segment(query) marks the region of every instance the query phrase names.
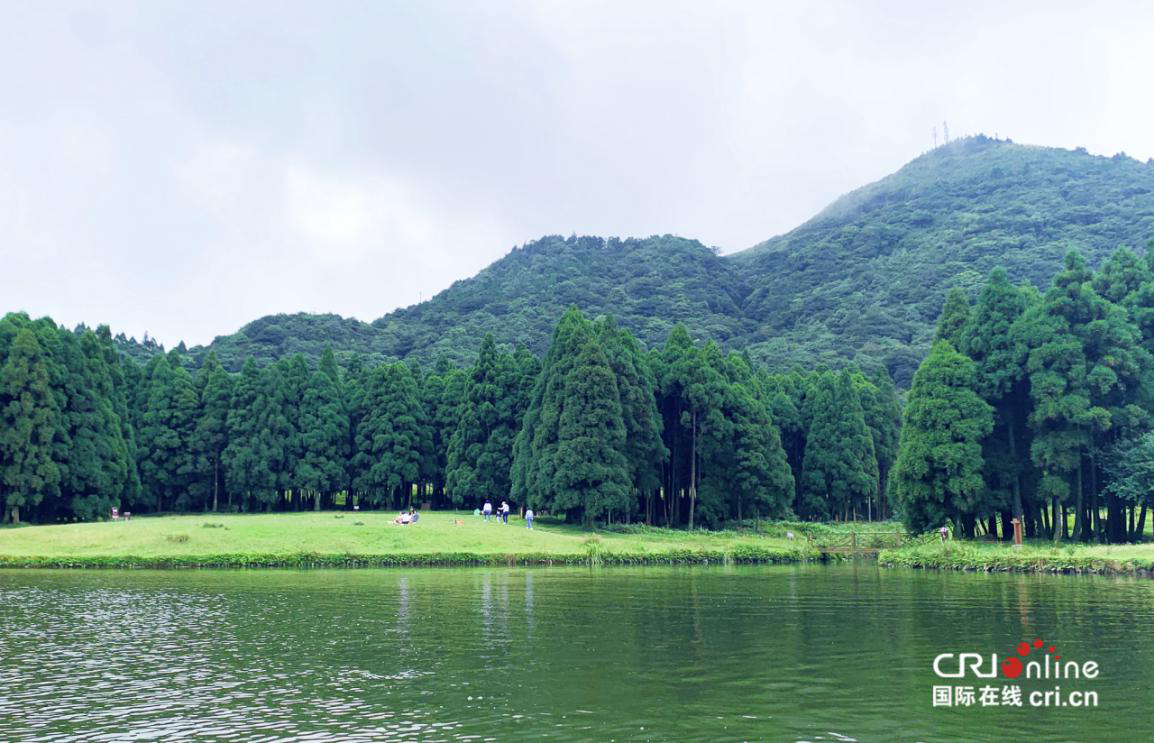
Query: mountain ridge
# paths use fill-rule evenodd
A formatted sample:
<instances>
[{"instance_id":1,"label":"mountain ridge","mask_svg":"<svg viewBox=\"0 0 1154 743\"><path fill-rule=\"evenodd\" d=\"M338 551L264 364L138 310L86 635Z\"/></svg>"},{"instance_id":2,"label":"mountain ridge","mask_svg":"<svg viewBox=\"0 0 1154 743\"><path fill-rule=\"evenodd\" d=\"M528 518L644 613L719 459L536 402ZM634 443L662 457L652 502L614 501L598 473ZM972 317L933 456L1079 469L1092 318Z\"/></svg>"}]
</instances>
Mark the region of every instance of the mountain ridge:
<instances>
[{"instance_id":1,"label":"mountain ridge","mask_svg":"<svg viewBox=\"0 0 1154 743\"><path fill-rule=\"evenodd\" d=\"M1154 234L1154 162L1140 163L1123 155L1103 157L1076 150L1023 145L978 135L930 150L888 176L844 194L798 227L745 250L723 255L693 239L667 235L644 238L546 237L522 245L468 279L459 280L430 299L367 322L331 315L267 315L189 352L197 362L213 350L232 369L250 355L264 361L298 352L314 357L328 344L339 352L365 354L370 360L409 359L467 364L487 331L501 343L542 352L558 316L571 303L590 316L611 314L649 346L662 343L672 325L683 321L695 336L749 351L753 358L774 367L853 364L867 368L883 367L904 387L928 347L933 323L947 289L959 285L972 293L991 268L1002 264L1014 280L1046 286L1070 246L1081 248L1092 265L1121 244L1141 248Z\"/></svg>"}]
</instances>

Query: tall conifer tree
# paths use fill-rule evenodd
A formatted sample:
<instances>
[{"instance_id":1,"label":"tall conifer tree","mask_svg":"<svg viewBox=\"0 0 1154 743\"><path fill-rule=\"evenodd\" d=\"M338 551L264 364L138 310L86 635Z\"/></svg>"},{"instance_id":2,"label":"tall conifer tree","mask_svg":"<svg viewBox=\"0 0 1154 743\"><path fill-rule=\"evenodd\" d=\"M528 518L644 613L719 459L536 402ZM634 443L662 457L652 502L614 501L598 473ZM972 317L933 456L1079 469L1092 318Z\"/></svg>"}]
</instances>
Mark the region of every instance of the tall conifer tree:
<instances>
[{"instance_id":1,"label":"tall conifer tree","mask_svg":"<svg viewBox=\"0 0 1154 743\"><path fill-rule=\"evenodd\" d=\"M954 287L948 292L941 315L939 317L934 340L948 340L956 349L960 343L961 335L972 314L972 310L967 296L964 290L959 287Z\"/></svg>"},{"instance_id":2,"label":"tall conifer tree","mask_svg":"<svg viewBox=\"0 0 1154 743\"><path fill-rule=\"evenodd\" d=\"M301 450L296 465L294 480L305 493L312 496L314 510L320 510L324 498L331 495L344 487L347 468L349 427L349 422L342 398L339 373L331 349L326 349L319 368L310 375L300 406L299 421Z\"/></svg>"},{"instance_id":3,"label":"tall conifer tree","mask_svg":"<svg viewBox=\"0 0 1154 743\"><path fill-rule=\"evenodd\" d=\"M188 494L195 470L195 459L192 453L191 440L196 425L197 401L191 378L174 350L167 355L158 357L150 367L146 405L142 420L139 452L141 477L146 497L150 498L156 511L189 507Z\"/></svg>"},{"instance_id":4,"label":"tall conifer tree","mask_svg":"<svg viewBox=\"0 0 1154 743\"><path fill-rule=\"evenodd\" d=\"M981 440L993 429L992 409L976 392L977 381L974 363L954 349L948 341L935 342L930 354L916 372L905 412L898 457L895 467L896 493L906 523L912 530L921 531L952 520L959 535L972 518L983 490Z\"/></svg>"},{"instance_id":5,"label":"tall conifer tree","mask_svg":"<svg viewBox=\"0 0 1154 743\"><path fill-rule=\"evenodd\" d=\"M0 483L4 500L5 516L15 522L20 522L22 508L31 508L59 491L61 474L52 456L54 441L60 429L59 419L62 415L58 400L52 389L44 351L31 327L24 327L16 333L0 371Z\"/></svg>"},{"instance_id":6,"label":"tall conifer tree","mask_svg":"<svg viewBox=\"0 0 1154 743\"><path fill-rule=\"evenodd\" d=\"M232 403L233 379L220 365L215 354L211 352L197 374L196 383L199 403L196 426L193 434L192 445L197 457L197 466L200 482L204 488L206 497L213 512L219 509L220 497L224 482L222 458L228 443L228 414Z\"/></svg>"},{"instance_id":7,"label":"tall conifer tree","mask_svg":"<svg viewBox=\"0 0 1154 743\"><path fill-rule=\"evenodd\" d=\"M973 317L962 332L960 350L976 363L976 389L995 410L995 426L983 443L986 483L991 490L1003 490L1009 493L1009 505L1015 517L1025 522L1023 483L1030 471L1029 452L1030 438L1026 421L1029 410L1029 387L1023 364L1024 348L1011 330L1026 309L1026 298L1022 291L1013 285L1003 269L997 267L991 273L980 295Z\"/></svg>"},{"instance_id":8,"label":"tall conifer tree","mask_svg":"<svg viewBox=\"0 0 1154 743\"><path fill-rule=\"evenodd\" d=\"M416 482L420 469L420 451L421 433L419 420L422 415L416 382L409 368L403 364L395 363L378 367L371 372L366 388L364 403L364 417L357 432L358 488L373 503L384 504L391 495L394 506L405 507L411 504L407 488Z\"/></svg>"},{"instance_id":9,"label":"tall conifer tree","mask_svg":"<svg viewBox=\"0 0 1154 743\"><path fill-rule=\"evenodd\" d=\"M561 404L552 488L554 509L580 515L586 524L607 513L628 511L631 507L629 466L625 454L626 434L615 376L595 336L585 333L575 361L561 385Z\"/></svg>"},{"instance_id":10,"label":"tall conifer tree","mask_svg":"<svg viewBox=\"0 0 1154 743\"><path fill-rule=\"evenodd\" d=\"M492 335L488 334L483 340L477 361L472 370L459 413L459 421L448 448L446 487L453 503L459 506L489 498L509 498L511 459L513 440L520 423L515 401L519 393L516 371L511 357L498 351Z\"/></svg>"},{"instance_id":11,"label":"tall conifer tree","mask_svg":"<svg viewBox=\"0 0 1154 743\"><path fill-rule=\"evenodd\" d=\"M270 467L270 460L265 451L264 420L266 412L265 378L253 359L249 358L245 363L236 382L233 403L228 416L228 443L222 456L230 501L233 494L242 496L245 509L257 502L269 507L275 499L276 479Z\"/></svg>"},{"instance_id":12,"label":"tall conifer tree","mask_svg":"<svg viewBox=\"0 0 1154 743\"><path fill-rule=\"evenodd\" d=\"M866 511L867 502L877 496L878 472L872 437L851 373L847 370L839 374L827 373L819 377L814 401L810 407L812 418L806 442L802 479L803 502L810 514L849 519Z\"/></svg>"}]
</instances>

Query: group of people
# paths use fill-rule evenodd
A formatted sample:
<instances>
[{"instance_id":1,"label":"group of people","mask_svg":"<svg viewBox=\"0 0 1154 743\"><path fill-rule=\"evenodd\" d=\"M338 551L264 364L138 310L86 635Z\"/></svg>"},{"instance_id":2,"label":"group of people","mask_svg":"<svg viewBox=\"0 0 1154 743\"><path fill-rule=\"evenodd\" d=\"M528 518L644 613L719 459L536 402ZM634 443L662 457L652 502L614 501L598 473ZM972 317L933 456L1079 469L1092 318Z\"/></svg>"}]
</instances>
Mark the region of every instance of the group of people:
<instances>
[{"instance_id":1,"label":"group of people","mask_svg":"<svg viewBox=\"0 0 1154 743\"><path fill-rule=\"evenodd\" d=\"M394 524L401 524L405 525L417 522L419 517L415 509L410 509L407 511L401 511L394 519Z\"/></svg>"},{"instance_id":2,"label":"group of people","mask_svg":"<svg viewBox=\"0 0 1154 743\"><path fill-rule=\"evenodd\" d=\"M503 501L494 515L494 507L491 501L486 499L481 510L473 513L482 515L485 521L489 521L495 515L498 521L507 525L511 509L508 501ZM419 516L415 509L410 508L406 511L401 511L393 520L394 524L406 525L418 522ZM534 512L531 508L527 508L524 513L524 519L528 528L533 529Z\"/></svg>"},{"instance_id":3,"label":"group of people","mask_svg":"<svg viewBox=\"0 0 1154 743\"><path fill-rule=\"evenodd\" d=\"M510 512L510 506L507 501L502 501L496 516L500 522L507 525ZM487 498L480 512L486 522L494 515L494 508L492 502ZM527 508L524 514L524 518L527 524L527 528L532 529L534 514L532 508Z\"/></svg>"}]
</instances>

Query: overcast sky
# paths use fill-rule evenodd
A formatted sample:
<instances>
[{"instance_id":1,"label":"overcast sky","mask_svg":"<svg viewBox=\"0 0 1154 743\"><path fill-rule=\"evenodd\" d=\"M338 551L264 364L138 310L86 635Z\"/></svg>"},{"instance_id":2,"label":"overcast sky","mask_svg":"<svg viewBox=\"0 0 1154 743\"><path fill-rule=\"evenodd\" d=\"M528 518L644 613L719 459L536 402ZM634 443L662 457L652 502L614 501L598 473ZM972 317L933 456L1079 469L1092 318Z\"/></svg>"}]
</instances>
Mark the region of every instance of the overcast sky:
<instances>
[{"instance_id":1,"label":"overcast sky","mask_svg":"<svg viewBox=\"0 0 1154 743\"><path fill-rule=\"evenodd\" d=\"M64 2L0 0L0 308L51 316L67 325L105 323L138 338L146 331L168 345L204 343L266 313L303 311L334 312L369 320L432 295L504 255L511 247L547 234L681 235L733 252L793 228L842 193L883 176L930 147L933 127L947 119L952 135L983 132L1031 143L1154 157L1153 3L750 2L362 2Z\"/></svg>"}]
</instances>

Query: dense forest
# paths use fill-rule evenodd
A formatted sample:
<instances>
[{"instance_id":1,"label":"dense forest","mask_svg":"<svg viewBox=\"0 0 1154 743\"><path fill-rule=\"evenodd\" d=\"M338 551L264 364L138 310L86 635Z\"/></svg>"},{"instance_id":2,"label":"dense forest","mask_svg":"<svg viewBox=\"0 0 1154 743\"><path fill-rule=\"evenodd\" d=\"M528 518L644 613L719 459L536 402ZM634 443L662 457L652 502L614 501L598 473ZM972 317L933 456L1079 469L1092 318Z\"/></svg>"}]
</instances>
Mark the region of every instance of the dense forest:
<instances>
[{"instance_id":1,"label":"dense forest","mask_svg":"<svg viewBox=\"0 0 1154 743\"><path fill-rule=\"evenodd\" d=\"M62 521L105 518L114 506L136 513L293 510L329 508L478 507L486 498L507 500L580 523L637 521L671 526L712 527L743 518L798 516L815 519L878 518L893 511L884 494L897 451L900 410L896 388L887 376L848 370L771 374L741 354L693 340L685 326L674 326L662 346L648 349L610 318L588 319L572 307L560 317L543 360L523 348L508 350L486 335L473 366L460 369L443 360L427 371L416 363L367 363L355 355L343 366L329 349L314 364L300 354L262 366L250 357L239 372L229 372L211 355L192 373L179 351L152 355L144 366L119 352L107 328L70 330L17 313L0 320L0 495L4 520Z\"/></svg>"},{"instance_id":2,"label":"dense forest","mask_svg":"<svg viewBox=\"0 0 1154 743\"><path fill-rule=\"evenodd\" d=\"M327 314L265 317L205 348L171 350L85 327L69 330L16 312L0 321L0 495L4 520L102 519L113 506L141 512L326 508L473 507L485 498L506 499L579 522L628 522L708 528L747 518L866 519L899 515L916 531L950 522L964 536L1007 535L1016 516L1030 536L1121 541L1143 533L1154 473L1154 262L1127 249L1154 236L1154 165L976 137L935 149L884 180L848 195L792 233L728 258L694 241L668 236L637 240L551 237L526 246L427 302L367 324ZM898 390L909 389L903 414Z\"/></svg>"},{"instance_id":3,"label":"dense forest","mask_svg":"<svg viewBox=\"0 0 1154 743\"><path fill-rule=\"evenodd\" d=\"M329 349L315 363L299 354L262 366L250 357L239 372L228 372L212 354L192 373L180 351L153 354L143 366L121 352L106 328L69 330L16 313L0 320L0 490L4 520L50 521L103 518L113 506L144 512L289 510L331 508L475 507L489 497L580 522L625 522L710 528L750 518L867 519L901 516L913 532L951 523L960 536L1007 536L1016 517L1029 537L1120 542L1141 538L1154 491L1154 249L1144 257L1121 247L1095 271L1073 250L1045 293L996 267L973 296L958 286L949 292L938 317L932 349L916 370L903 412L896 386L885 373L850 369L773 373L741 353L693 339L685 325L675 324L661 346L648 348L609 316L590 321L574 306L561 315L543 358L484 336L475 363L464 369L442 360L428 370L415 362L369 363L355 354L343 365Z\"/></svg>"},{"instance_id":4,"label":"dense forest","mask_svg":"<svg viewBox=\"0 0 1154 743\"><path fill-rule=\"evenodd\" d=\"M1154 249L1144 258L1120 248L1094 273L1077 251L1068 253L1062 270L1043 295L1030 286L1016 287L1002 268L992 271L974 304L961 288L950 292L941 313L932 350L917 371L908 398L893 480L897 504L913 531L952 522L959 535L997 534L1000 517L1003 537L1012 533L1011 518L1021 519L1027 536L1118 542L1141 538L1154 488Z\"/></svg>"},{"instance_id":5,"label":"dense forest","mask_svg":"<svg viewBox=\"0 0 1154 743\"><path fill-rule=\"evenodd\" d=\"M648 348L661 345L678 322L726 348L741 349L772 370L855 367L874 373L884 370L905 390L929 349L942 297L954 286L975 295L988 271L1002 265L1015 285L1025 281L1042 290L1060 269L1066 250L1075 245L1094 268L1121 244L1140 249L1154 233L1154 163L1140 163L1124 156L1098 157L1079 151L1027 146L976 136L936 148L886 178L847 195L793 231L745 251L724 256L696 241L669 236L634 239L552 236L519 247L472 278L459 281L430 300L367 323L334 315L283 315L264 317L185 356L194 367L214 352L223 366L236 372L249 357L262 365L300 353L314 363L328 346L342 359L357 353L370 363L412 359L428 366L443 357L462 367L472 363L487 332L503 345L525 344L535 355L545 354L556 319L572 304L591 317L612 315ZM120 347L143 362L156 351L125 340Z\"/></svg>"}]
</instances>

